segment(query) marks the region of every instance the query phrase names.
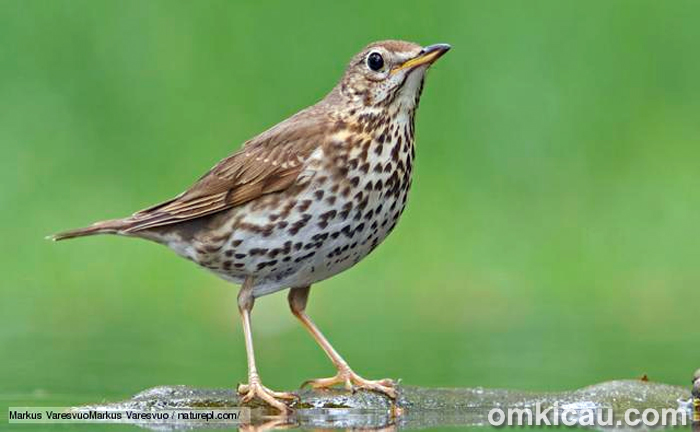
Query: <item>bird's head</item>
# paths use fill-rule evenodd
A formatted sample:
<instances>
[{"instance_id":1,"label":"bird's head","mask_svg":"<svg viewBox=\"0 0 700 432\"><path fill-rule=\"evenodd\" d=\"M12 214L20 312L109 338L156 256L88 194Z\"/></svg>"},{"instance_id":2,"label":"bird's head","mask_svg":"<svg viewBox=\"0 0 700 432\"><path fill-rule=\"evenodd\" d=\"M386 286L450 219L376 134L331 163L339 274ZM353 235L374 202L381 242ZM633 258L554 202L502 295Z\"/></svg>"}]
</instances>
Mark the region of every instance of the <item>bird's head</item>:
<instances>
[{"instance_id":1,"label":"bird's head","mask_svg":"<svg viewBox=\"0 0 700 432\"><path fill-rule=\"evenodd\" d=\"M413 109L417 106L423 86L423 82L426 71L433 63L450 49L450 45L444 44L437 44L424 47L414 43L394 40L388 40L370 44L359 53L353 57L336 89L336 91L350 107L389 107L394 105L398 108Z\"/></svg>"}]
</instances>

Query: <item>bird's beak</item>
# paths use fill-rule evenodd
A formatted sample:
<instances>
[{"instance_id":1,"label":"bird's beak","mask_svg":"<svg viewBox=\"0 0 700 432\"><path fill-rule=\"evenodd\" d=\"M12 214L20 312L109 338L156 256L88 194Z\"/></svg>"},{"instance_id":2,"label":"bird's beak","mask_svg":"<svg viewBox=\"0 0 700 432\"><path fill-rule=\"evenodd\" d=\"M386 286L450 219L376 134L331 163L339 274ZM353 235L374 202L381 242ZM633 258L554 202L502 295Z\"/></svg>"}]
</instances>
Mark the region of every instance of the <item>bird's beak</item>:
<instances>
[{"instance_id":1,"label":"bird's beak","mask_svg":"<svg viewBox=\"0 0 700 432\"><path fill-rule=\"evenodd\" d=\"M426 64L430 65L452 48L449 44L434 44L423 48L419 54L415 58L410 59L390 71L394 73L404 69L411 69Z\"/></svg>"}]
</instances>

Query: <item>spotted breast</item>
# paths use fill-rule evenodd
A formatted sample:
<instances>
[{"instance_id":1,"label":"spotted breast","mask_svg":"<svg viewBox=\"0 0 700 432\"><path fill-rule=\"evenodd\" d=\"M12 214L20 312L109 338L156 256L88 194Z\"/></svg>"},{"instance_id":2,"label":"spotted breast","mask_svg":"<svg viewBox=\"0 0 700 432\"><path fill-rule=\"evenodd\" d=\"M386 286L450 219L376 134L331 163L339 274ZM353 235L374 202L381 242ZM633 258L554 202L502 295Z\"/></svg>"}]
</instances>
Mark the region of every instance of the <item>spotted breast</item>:
<instances>
[{"instance_id":1,"label":"spotted breast","mask_svg":"<svg viewBox=\"0 0 700 432\"><path fill-rule=\"evenodd\" d=\"M206 218L190 222L190 229L164 227L152 230L154 240L165 243L179 254L201 265L229 281L240 283L252 275L255 279L254 295L257 297L290 287L306 286L330 277L356 264L381 243L394 228L405 207L411 181L412 164L415 156L412 111L391 110L381 107L372 112L352 113L346 116L327 119L333 127L325 143L312 152L306 162L307 168L297 186L276 194L271 194L249 203Z\"/></svg>"}]
</instances>

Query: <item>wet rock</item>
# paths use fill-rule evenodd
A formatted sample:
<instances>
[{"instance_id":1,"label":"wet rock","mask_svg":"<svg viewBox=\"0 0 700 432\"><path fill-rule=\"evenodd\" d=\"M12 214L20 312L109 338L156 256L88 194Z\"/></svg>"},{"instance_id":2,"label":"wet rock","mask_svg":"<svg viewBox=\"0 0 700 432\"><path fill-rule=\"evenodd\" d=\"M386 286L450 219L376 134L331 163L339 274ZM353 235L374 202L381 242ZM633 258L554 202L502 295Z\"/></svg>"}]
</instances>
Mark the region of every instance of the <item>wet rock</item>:
<instances>
[{"instance_id":1,"label":"wet rock","mask_svg":"<svg viewBox=\"0 0 700 432\"><path fill-rule=\"evenodd\" d=\"M263 427L340 428L382 429L387 428L420 428L456 425L465 426L488 425L488 412L494 408L535 408L538 403L543 410L553 406L558 410L585 408L604 409L609 408L619 415L626 409L635 408L643 412L646 408L665 409L681 409L690 417L692 403L691 392L682 387L638 380L623 380L606 382L577 390L561 392L529 392L514 390L474 388L424 388L405 386L399 387L399 397L395 402L380 394L362 391L353 393L342 390L304 390L298 392L299 400L293 403L294 413L287 417L280 417L265 405L255 401L243 406L234 389L201 389L184 386L162 386L146 390L125 401L80 407L76 409L118 409L145 410L187 408L221 408L246 406L251 409L250 425ZM210 423L194 424L190 422L184 424L170 423L155 425L140 423L140 425L160 430L186 429L218 426Z\"/></svg>"}]
</instances>

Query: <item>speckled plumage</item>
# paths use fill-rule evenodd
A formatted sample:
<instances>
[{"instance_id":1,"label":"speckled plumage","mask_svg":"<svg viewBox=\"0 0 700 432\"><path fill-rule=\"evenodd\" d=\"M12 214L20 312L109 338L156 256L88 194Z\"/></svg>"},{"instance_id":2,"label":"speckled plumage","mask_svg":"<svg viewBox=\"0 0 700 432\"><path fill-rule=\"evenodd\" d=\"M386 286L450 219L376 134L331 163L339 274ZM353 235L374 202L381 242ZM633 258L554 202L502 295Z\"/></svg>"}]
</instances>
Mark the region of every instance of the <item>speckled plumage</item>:
<instances>
[{"instance_id":1,"label":"speckled plumage","mask_svg":"<svg viewBox=\"0 0 700 432\"><path fill-rule=\"evenodd\" d=\"M239 297L239 309L249 312L254 298L291 287L290 303L295 314L303 314L309 286L343 271L359 262L381 243L394 228L405 207L410 187L414 158L414 122L427 68L450 47L443 44L426 47L403 41L384 41L369 45L352 59L342 79L324 99L245 143L242 149L221 161L189 189L173 199L138 212L128 218L99 222L89 227L55 235L56 240L94 234L107 233L144 238L166 245L180 255L232 282L244 284L245 295ZM343 362L336 353L328 353L337 365Z\"/></svg>"},{"instance_id":2,"label":"speckled plumage","mask_svg":"<svg viewBox=\"0 0 700 432\"><path fill-rule=\"evenodd\" d=\"M394 120L372 128L366 127L382 115L357 114L327 120L333 128L305 161L306 177L284 192L267 195L226 211L188 231L192 237L183 238L179 228L163 227L154 234L154 238L167 244L179 253L230 281L241 283L251 275L256 278L254 295L258 297L284 288L309 285L334 275L357 263L379 244L394 227L405 205L410 184L414 150L412 116L398 112L388 117Z\"/></svg>"}]
</instances>

